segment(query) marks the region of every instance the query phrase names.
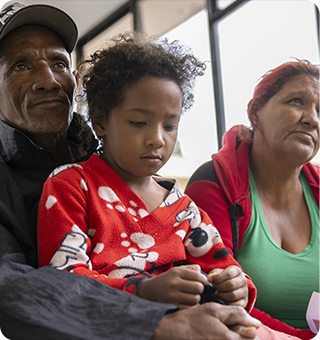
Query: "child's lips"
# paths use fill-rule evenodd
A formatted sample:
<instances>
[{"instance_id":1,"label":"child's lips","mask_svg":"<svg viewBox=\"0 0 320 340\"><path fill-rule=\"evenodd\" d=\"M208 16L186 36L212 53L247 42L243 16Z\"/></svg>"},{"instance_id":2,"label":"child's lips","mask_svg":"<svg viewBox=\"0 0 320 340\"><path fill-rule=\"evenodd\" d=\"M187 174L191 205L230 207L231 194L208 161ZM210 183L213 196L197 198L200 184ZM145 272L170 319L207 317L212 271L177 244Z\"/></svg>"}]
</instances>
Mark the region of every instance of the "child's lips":
<instances>
[{"instance_id":1,"label":"child's lips","mask_svg":"<svg viewBox=\"0 0 320 340\"><path fill-rule=\"evenodd\" d=\"M158 155L152 154L148 154L150 155L147 155L140 158L146 163L151 165L155 165L160 163L162 158Z\"/></svg>"},{"instance_id":2,"label":"child's lips","mask_svg":"<svg viewBox=\"0 0 320 340\"><path fill-rule=\"evenodd\" d=\"M161 160L161 157L158 155L152 154L147 155L140 158L144 159L157 159Z\"/></svg>"}]
</instances>

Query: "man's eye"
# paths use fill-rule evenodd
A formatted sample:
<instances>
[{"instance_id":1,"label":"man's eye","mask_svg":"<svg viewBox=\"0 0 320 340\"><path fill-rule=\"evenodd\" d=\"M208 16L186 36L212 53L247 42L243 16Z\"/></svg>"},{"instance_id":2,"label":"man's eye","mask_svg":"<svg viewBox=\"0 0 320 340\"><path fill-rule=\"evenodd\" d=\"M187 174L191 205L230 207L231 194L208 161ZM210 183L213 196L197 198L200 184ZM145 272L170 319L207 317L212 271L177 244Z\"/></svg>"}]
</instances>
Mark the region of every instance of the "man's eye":
<instances>
[{"instance_id":1,"label":"man's eye","mask_svg":"<svg viewBox=\"0 0 320 340\"><path fill-rule=\"evenodd\" d=\"M130 124L136 127L141 127L147 124L144 122L138 122L130 121Z\"/></svg>"},{"instance_id":2,"label":"man's eye","mask_svg":"<svg viewBox=\"0 0 320 340\"><path fill-rule=\"evenodd\" d=\"M54 64L54 68L61 69L62 69L66 68L66 64L62 62L56 62L58 63Z\"/></svg>"},{"instance_id":3,"label":"man's eye","mask_svg":"<svg viewBox=\"0 0 320 340\"><path fill-rule=\"evenodd\" d=\"M19 64L15 66L14 69L16 71L24 71L28 69L26 65L22 64Z\"/></svg>"}]
</instances>

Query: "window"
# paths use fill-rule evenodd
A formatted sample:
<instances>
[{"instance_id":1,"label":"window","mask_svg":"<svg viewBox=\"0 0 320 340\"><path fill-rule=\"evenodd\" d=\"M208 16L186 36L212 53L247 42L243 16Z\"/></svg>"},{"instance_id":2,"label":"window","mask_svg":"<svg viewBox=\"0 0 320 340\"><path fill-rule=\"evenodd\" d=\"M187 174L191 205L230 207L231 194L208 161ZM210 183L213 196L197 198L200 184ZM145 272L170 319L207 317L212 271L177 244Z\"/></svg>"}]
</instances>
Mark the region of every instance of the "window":
<instances>
[{"instance_id":1,"label":"window","mask_svg":"<svg viewBox=\"0 0 320 340\"><path fill-rule=\"evenodd\" d=\"M186 0L188 1L174 0L167 1L159 0L141 0L137 2L141 16L141 22L142 30L154 36L158 37L175 28L206 7L206 0Z\"/></svg>"},{"instance_id":2,"label":"window","mask_svg":"<svg viewBox=\"0 0 320 340\"><path fill-rule=\"evenodd\" d=\"M319 49L315 8L314 4L310 1L254 1L247 3L221 21L218 26L220 42L220 48L224 101L225 110L226 130L237 124L243 124L249 126L249 121L247 117L247 104L252 97L255 85L261 76L269 70L285 62L300 59L306 59L315 64L319 64ZM312 162L319 165L320 159L319 152Z\"/></svg>"},{"instance_id":3,"label":"window","mask_svg":"<svg viewBox=\"0 0 320 340\"><path fill-rule=\"evenodd\" d=\"M90 56L93 52L104 47L106 41L115 36L120 32L131 31L133 30L133 15L132 13L128 13L119 20L115 22L115 23L98 35L88 42L83 46L83 54L84 58L86 58Z\"/></svg>"},{"instance_id":4,"label":"window","mask_svg":"<svg viewBox=\"0 0 320 340\"><path fill-rule=\"evenodd\" d=\"M279 0L275 1L265 0L238 1L234 0L217 0L217 9L222 12L230 5L242 4L238 8L224 16L217 24L219 41L226 129L237 124L249 125L246 111L248 102L251 98L257 81L266 71L294 58L307 59L314 63L319 64L319 53L315 7L311 1L301 0ZM195 90L195 103L193 108L184 114L181 120L175 154L159 172L163 176L177 178L182 189L193 172L199 165L210 159L211 154L218 151L218 141L214 102L213 84L206 4L206 0L173 0L169 1L157 0L140 0L135 3L138 7L137 18L130 12L96 37L84 45L83 51L86 56L102 46L106 39L121 31L132 30L134 20L138 23L138 27L156 37L166 37L171 41L177 39L189 46L200 59L209 61L205 76L198 79Z\"/></svg>"},{"instance_id":5,"label":"window","mask_svg":"<svg viewBox=\"0 0 320 340\"><path fill-rule=\"evenodd\" d=\"M198 58L203 61L208 61L205 75L197 79L195 90L195 103L191 110L186 112L181 119L178 135L178 145L181 151L180 155L173 155L166 165L159 171L160 175L178 179L179 183L180 189L183 190L189 178L199 165L210 159L211 154L218 150L213 97L213 88L212 73L210 61L210 54L207 10L202 10L191 18L179 26L163 35L171 41L177 40L190 47Z\"/></svg>"},{"instance_id":6,"label":"window","mask_svg":"<svg viewBox=\"0 0 320 340\"><path fill-rule=\"evenodd\" d=\"M226 123L226 130L236 124L250 125L247 116L247 104L252 97L254 88L259 78L267 71L285 62L294 60L294 58L306 59L315 64L319 64L319 54L316 23L315 6L311 1L279 1L250 1L229 15L219 23L218 27L220 40L220 49L223 87Z\"/></svg>"}]
</instances>

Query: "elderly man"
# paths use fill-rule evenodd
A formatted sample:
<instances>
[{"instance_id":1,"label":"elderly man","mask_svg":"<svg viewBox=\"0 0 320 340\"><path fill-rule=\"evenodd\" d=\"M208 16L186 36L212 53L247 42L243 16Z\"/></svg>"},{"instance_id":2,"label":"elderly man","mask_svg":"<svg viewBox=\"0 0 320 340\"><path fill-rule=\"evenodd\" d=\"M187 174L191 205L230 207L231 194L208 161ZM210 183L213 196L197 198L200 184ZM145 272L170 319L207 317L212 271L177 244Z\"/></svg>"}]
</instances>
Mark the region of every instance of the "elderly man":
<instances>
[{"instance_id":1,"label":"elderly man","mask_svg":"<svg viewBox=\"0 0 320 340\"><path fill-rule=\"evenodd\" d=\"M77 41L77 27L69 16L55 7L44 5L23 6L16 3L0 12L0 196L0 329L10 339L131 339L245 339L225 325L259 326L259 322L249 317L243 309L211 303L172 313L174 306L147 301L125 292L113 289L96 280L46 267L37 270L36 222L38 202L45 179L56 166L87 158L96 148L97 144L88 127L86 133L91 141L83 145L79 139L79 132L83 122L79 115L73 113L73 105L76 82L70 68L70 55Z\"/></svg>"}]
</instances>

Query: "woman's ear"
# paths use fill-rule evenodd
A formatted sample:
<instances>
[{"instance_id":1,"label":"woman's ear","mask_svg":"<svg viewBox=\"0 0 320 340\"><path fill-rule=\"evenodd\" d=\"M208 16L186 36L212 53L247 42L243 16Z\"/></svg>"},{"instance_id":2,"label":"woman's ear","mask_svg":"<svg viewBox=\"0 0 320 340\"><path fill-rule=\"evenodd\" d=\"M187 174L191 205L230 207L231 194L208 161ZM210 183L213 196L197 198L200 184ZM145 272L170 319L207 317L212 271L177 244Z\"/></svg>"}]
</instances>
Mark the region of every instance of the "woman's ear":
<instances>
[{"instance_id":1,"label":"woman's ear","mask_svg":"<svg viewBox=\"0 0 320 340\"><path fill-rule=\"evenodd\" d=\"M260 109L256 108L258 109L254 109L251 115L250 119L252 127L257 127L259 123L259 113Z\"/></svg>"}]
</instances>

